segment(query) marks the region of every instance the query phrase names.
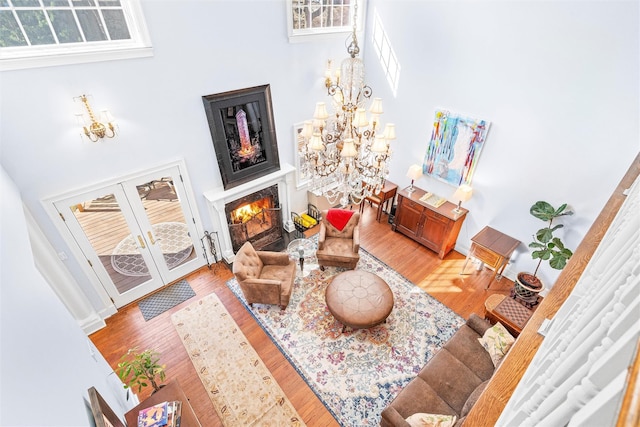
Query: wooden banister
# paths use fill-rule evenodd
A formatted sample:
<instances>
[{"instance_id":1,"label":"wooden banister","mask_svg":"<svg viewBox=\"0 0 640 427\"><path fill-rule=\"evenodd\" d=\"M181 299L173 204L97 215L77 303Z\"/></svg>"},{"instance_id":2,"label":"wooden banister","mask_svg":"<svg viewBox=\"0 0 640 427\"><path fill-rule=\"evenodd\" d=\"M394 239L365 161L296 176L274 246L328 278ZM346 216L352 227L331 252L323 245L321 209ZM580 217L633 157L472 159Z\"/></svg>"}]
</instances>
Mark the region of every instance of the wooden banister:
<instances>
[{"instance_id":1,"label":"wooden banister","mask_svg":"<svg viewBox=\"0 0 640 427\"><path fill-rule=\"evenodd\" d=\"M623 191L629 188L640 174L640 154L638 154L625 175L579 245L567 266L561 273L556 282L535 312L484 391L463 423L463 427L494 426L507 403L542 343L543 339L537 332L544 320L553 318L558 310L569 296L595 251L619 210L625 198ZM620 415L630 410L631 419L638 419L638 403L631 397L624 400ZM635 364L637 378L638 359ZM636 394L639 387L636 382Z\"/></svg>"}]
</instances>

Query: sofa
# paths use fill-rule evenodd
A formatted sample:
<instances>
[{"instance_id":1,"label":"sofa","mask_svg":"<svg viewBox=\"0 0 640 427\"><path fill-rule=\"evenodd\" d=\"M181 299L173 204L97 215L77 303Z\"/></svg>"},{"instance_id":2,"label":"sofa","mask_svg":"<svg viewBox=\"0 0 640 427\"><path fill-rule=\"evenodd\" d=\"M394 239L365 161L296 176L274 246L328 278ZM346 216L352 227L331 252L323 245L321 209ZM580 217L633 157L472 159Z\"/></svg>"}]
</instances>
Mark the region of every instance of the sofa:
<instances>
[{"instance_id":1,"label":"sofa","mask_svg":"<svg viewBox=\"0 0 640 427\"><path fill-rule=\"evenodd\" d=\"M455 415L455 426L459 426L464 422L464 418L482 392L495 370L494 362L491 355L479 341L489 329L494 329L490 323L473 313L467 321L427 363L415 378L410 381L381 414L381 426L386 427L412 426L406 419L415 414Z\"/></svg>"}]
</instances>

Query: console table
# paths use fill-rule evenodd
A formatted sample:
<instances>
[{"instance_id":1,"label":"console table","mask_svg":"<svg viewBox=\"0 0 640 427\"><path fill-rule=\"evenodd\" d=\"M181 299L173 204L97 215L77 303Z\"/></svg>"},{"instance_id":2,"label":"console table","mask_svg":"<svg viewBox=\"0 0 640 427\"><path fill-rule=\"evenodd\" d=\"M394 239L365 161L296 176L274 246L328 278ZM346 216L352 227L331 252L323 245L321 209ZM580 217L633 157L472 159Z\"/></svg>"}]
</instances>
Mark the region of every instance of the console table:
<instances>
[{"instance_id":1,"label":"console table","mask_svg":"<svg viewBox=\"0 0 640 427\"><path fill-rule=\"evenodd\" d=\"M419 199L427 193L420 188L414 187L414 192L408 192L406 188L397 192L398 201L396 211L396 220L392 229L407 236L437 253L439 258L443 259L455 246L460 229L469 210L461 208L460 213L453 212L457 205L447 201L437 208Z\"/></svg>"},{"instance_id":2,"label":"console table","mask_svg":"<svg viewBox=\"0 0 640 427\"><path fill-rule=\"evenodd\" d=\"M153 405L167 401L173 401L177 400L182 402L181 419L180 427L202 427L194 412L187 398L177 380L170 382L125 414L125 419L128 426L138 426L138 415L140 410L153 406Z\"/></svg>"},{"instance_id":3,"label":"console table","mask_svg":"<svg viewBox=\"0 0 640 427\"><path fill-rule=\"evenodd\" d=\"M486 291L494 279L500 280L503 272L512 254L520 243L520 241L486 225L481 231L471 238L471 248L460 273L463 274L470 257L478 259L493 269L494 269L494 274L492 278L485 287Z\"/></svg>"}]
</instances>

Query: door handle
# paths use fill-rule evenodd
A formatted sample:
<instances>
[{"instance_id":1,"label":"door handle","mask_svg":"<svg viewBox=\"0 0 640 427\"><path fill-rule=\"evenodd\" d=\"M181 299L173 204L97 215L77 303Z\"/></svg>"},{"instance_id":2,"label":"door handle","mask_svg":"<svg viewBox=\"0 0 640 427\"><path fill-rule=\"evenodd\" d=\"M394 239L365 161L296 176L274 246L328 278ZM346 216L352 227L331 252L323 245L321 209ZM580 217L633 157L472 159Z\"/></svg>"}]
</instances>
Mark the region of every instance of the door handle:
<instances>
[{"instance_id":1,"label":"door handle","mask_svg":"<svg viewBox=\"0 0 640 427\"><path fill-rule=\"evenodd\" d=\"M150 241L152 245L155 245L156 242L154 238L153 237L152 233L149 230L147 233Z\"/></svg>"},{"instance_id":2,"label":"door handle","mask_svg":"<svg viewBox=\"0 0 640 427\"><path fill-rule=\"evenodd\" d=\"M141 248L144 249L146 248L146 246L143 239L141 235L138 235L138 238Z\"/></svg>"}]
</instances>

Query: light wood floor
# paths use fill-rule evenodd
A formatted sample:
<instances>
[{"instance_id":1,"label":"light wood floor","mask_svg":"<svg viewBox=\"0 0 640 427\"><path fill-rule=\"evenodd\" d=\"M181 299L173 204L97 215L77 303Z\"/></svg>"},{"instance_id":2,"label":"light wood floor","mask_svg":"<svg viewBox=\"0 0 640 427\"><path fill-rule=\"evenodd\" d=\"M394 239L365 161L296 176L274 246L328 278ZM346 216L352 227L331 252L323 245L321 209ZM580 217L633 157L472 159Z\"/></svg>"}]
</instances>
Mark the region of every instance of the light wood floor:
<instances>
[{"instance_id":1,"label":"light wood floor","mask_svg":"<svg viewBox=\"0 0 640 427\"><path fill-rule=\"evenodd\" d=\"M114 370L121 355L132 347L157 349L162 355L161 361L167 365L167 378L179 380L203 427L218 426L222 425L210 400L170 320L170 315L201 297L213 292L217 294L308 426L327 426L338 425L329 412L224 283L232 277L232 272L222 262L211 270L204 268L186 277L197 296L145 323L136 303L123 308L115 315L107 320L107 327L89 336ZM369 252L422 288L466 319L472 313L484 314L484 300L490 295L496 293L508 294L514 283L506 279L492 282L489 290L484 290L487 281L491 280L492 272L487 269L479 272L467 265L467 275L458 275L465 260L464 256L454 251L441 261L434 253L400 234L392 231L385 214L379 224L375 220L375 209L367 206L364 210L361 226L361 247ZM143 399L150 395L150 390L143 390L139 397ZM461 233L460 239L470 237Z\"/></svg>"}]
</instances>

